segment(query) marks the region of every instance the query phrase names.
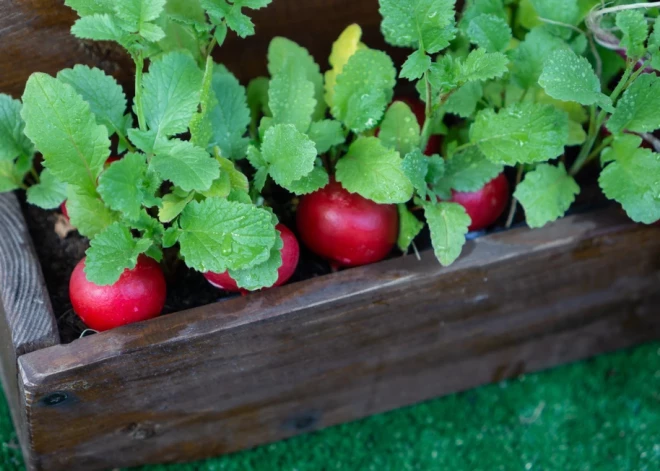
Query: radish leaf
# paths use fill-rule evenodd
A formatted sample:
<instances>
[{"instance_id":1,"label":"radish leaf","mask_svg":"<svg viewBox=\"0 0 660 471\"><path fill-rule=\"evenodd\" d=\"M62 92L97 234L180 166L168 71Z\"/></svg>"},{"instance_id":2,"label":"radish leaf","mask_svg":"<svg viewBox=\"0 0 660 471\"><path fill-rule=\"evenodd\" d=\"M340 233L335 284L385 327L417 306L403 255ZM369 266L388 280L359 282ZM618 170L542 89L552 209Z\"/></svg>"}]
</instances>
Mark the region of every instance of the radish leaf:
<instances>
[{"instance_id":1,"label":"radish leaf","mask_svg":"<svg viewBox=\"0 0 660 471\"><path fill-rule=\"evenodd\" d=\"M28 188L27 193L27 201L31 204L38 206L44 209L54 209L60 206L66 200L67 192L67 185L59 180L46 168L41 174L39 183Z\"/></svg>"},{"instance_id":2,"label":"radish leaf","mask_svg":"<svg viewBox=\"0 0 660 471\"><path fill-rule=\"evenodd\" d=\"M112 285L119 279L124 270L135 268L138 256L148 250L152 244L149 239L135 239L128 228L117 222L111 225L92 240L86 254L87 258L84 271L88 280L97 285Z\"/></svg>"},{"instance_id":3,"label":"radish leaf","mask_svg":"<svg viewBox=\"0 0 660 471\"><path fill-rule=\"evenodd\" d=\"M235 270L251 268L267 261L270 256L270 250L276 242L276 233L270 212L252 205L233 202L217 198L210 198L200 202L192 202L186 206L179 220L181 232L179 239L181 252L188 266L203 272L209 271L221 273L228 269Z\"/></svg>"},{"instance_id":4,"label":"radish leaf","mask_svg":"<svg viewBox=\"0 0 660 471\"><path fill-rule=\"evenodd\" d=\"M238 287L252 291L264 288L270 287L278 280L278 270L282 264L282 260L281 251L283 247L282 238L278 231L274 245L270 250L270 255L268 259L262 263L247 269L233 270L229 270L229 274L236 282Z\"/></svg>"},{"instance_id":5,"label":"radish leaf","mask_svg":"<svg viewBox=\"0 0 660 471\"><path fill-rule=\"evenodd\" d=\"M406 103L400 101L396 101L390 105L380 126L379 139L388 147L398 151L402 155L407 154L419 146L420 140L420 127L415 115Z\"/></svg>"},{"instance_id":6,"label":"radish leaf","mask_svg":"<svg viewBox=\"0 0 660 471\"><path fill-rule=\"evenodd\" d=\"M279 124L270 128L265 134L261 151L262 159L261 163L256 159L250 159L251 164L257 163L256 168L265 167L268 172L277 184L286 188L289 184L306 176L313 170L317 154L314 142L306 135L300 132L292 124Z\"/></svg>"},{"instance_id":7,"label":"radish leaf","mask_svg":"<svg viewBox=\"0 0 660 471\"><path fill-rule=\"evenodd\" d=\"M535 170L526 174L524 179L517 187L514 196L521 204L524 209L528 225L533 228L541 227L563 216L573 202L580 189L574 179L567 172L562 162L557 166L542 164L537 166Z\"/></svg>"},{"instance_id":8,"label":"radish leaf","mask_svg":"<svg viewBox=\"0 0 660 471\"><path fill-rule=\"evenodd\" d=\"M150 163L151 168L164 180L170 181L185 191L198 190L202 191L209 189L212 183L219 175L219 163L210 157L206 150L195 146L190 142L177 139L167 140L156 141L154 150L156 154L152 159Z\"/></svg>"},{"instance_id":9,"label":"radish leaf","mask_svg":"<svg viewBox=\"0 0 660 471\"><path fill-rule=\"evenodd\" d=\"M396 71L392 62L388 55L383 52L369 49L361 49L351 56L341 73L337 77L337 81L334 91L334 103L331 110L334 117L342 122L350 129L357 133L374 128L382 118L384 110L391 100L395 83Z\"/></svg>"},{"instance_id":10,"label":"radish leaf","mask_svg":"<svg viewBox=\"0 0 660 471\"><path fill-rule=\"evenodd\" d=\"M471 42L482 48L487 52L504 52L509 46L512 37L512 33L511 29L504 19L492 14L482 14L471 20L468 27L467 32Z\"/></svg>"},{"instance_id":11,"label":"radish leaf","mask_svg":"<svg viewBox=\"0 0 660 471\"><path fill-rule=\"evenodd\" d=\"M493 163L512 165L518 163L530 163L546 161L562 154L568 138L568 117L566 113L548 105L544 105L528 103L520 103L508 107L496 113L491 109L486 109L478 113L475 121L470 131L470 139L472 143L477 145L483 154Z\"/></svg>"},{"instance_id":12,"label":"radish leaf","mask_svg":"<svg viewBox=\"0 0 660 471\"><path fill-rule=\"evenodd\" d=\"M649 224L660 219L660 164L660 155L639 147L642 138L632 135L623 135L616 138L612 146L604 151L602 157L605 162L609 162L602 172L599 178L599 184L608 198L613 199L620 203L630 218L637 222Z\"/></svg>"},{"instance_id":13,"label":"radish leaf","mask_svg":"<svg viewBox=\"0 0 660 471\"><path fill-rule=\"evenodd\" d=\"M443 266L451 265L459 256L465 243L465 234L467 234L470 223L470 218L461 204L450 202L442 202L435 204L428 204L424 206L425 216L428 223L431 234L431 239L435 255Z\"/></svg>"},{"instance_id":14,"label":"radish leaf","mask_svg":"<svg viewBox=\"0 0 660 471\"><path fill-rule=\"evenodd\" d=\"M652 74L640 75L624 93L617 103L615 110L607 123L608 129L613 133L619 133L625 130L635 132L649 132L660 128L660 78Z\"/></svg>"},{"instance_id":15,"label":"radish leaf","mask_svg":"<svg viewBox=\"0 0 660 471\"><path fill-rule=\"evenodd\" d=\"M107 128L97 123L88 103L70 86L42 73L36 73L31 76L27 83L23 98L22 116L26 122L25 133L35 144L38 151L43 154L45 165L59 181L82 187L91 192L96 188L96 181L110 153L110 144Z\"/></svg>"},{"instance_id":16,"label":"radish leaf","mask_svg":"<svg viewBox=\"0 0 660 471\"><path fill-rule=\"evenodd\" d=\"M343 187L350 192L359 194L364 197L381 204L396 203L404 203L412 197L414 187L404 172L402 165L403 161L397 151L386 149L376 137L359 137L350 147L347 154L336 164L336 177Z\"/></svg>"},{"instance_id":17,"label":"radish leaf","mask_svg":"<svg viewBox=\"0 0 660 471\"><path fill-rule=\"evenodd\" d=\"M399 204L397 206L399 217L400 228L397 243L397 245L402 252L406 253L411 244L424 227L423 223L417 219L417 217L408 210L405 204Z\"/></svg>"}]
</instances>

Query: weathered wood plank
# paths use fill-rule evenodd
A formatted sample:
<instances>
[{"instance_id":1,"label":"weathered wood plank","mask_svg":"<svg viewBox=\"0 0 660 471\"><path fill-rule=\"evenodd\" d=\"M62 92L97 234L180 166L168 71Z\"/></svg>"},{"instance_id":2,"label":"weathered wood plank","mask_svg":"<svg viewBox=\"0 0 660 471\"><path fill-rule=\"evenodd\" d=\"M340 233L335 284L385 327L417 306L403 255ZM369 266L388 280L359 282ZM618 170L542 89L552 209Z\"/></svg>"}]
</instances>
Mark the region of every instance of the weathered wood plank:
<instances>
[{"instance_id":1,"label":"weathered wood plank","mask_svg":"<svg viewBox=\"0 0 660 471\"><path fill-rule=\"evenodd\" d=\"M63 0L0 0L0 63L4 65L0 79L0 91L19 97L30 74L39 71L54 75L60 70L80 63L99 67L131 87L132 63L125 53L114 43L83 41L70 35L70 28L76 18L75 12L65 6ZM216 57L238 76L244 83L257 76L267 74L266 55L269 42L275 36L285 36L309 48L324 71L329 67L327 60L332 43L343 29L350 24L356 22L362 25L366 42L373 48L386 48L380 30L380 20L377 0L276 0L267 8L250 13L256 25L257 35L243 40L230 33L224 46L218 50ZM402 61L407 51L399 48L390 50L398 61Z\"/></svg>"},{"instance_id":2,"label":"weathered wood plank","mask_svg":"<svg viewBox=\"0 0 660 471\"><path fill-rule=\"evenodd\" d=\"M59 335L38 260L32 246L29 234L16 197L10 193L0 194L0 274L0 370L3 388L11 409L12 415L24 453L29 440L27 438L26 421L22 414L25 410L18 384L17 359L20 355L42 348L48 347L59 343Z\"/></svg>"},{"instance_id":3,"label":"weathered wood plank","mask_svg":"<svg viewBox=\"0 0 660 471\"><path fill-rule=\"evenodd\" d=\"M469 242L466 255L451 268L441 268L428 252L419 263L412 256L347 271L130 326L24 355L19 359L36 470L99 469L149 462L188 460L233 451L350 420L474 386L660 337L660 318L656 312L660 297L660 241L658 229L634 225L616 211L607 211L569 217L541 230L518 229Z\"/></svg>"}]
</instances>

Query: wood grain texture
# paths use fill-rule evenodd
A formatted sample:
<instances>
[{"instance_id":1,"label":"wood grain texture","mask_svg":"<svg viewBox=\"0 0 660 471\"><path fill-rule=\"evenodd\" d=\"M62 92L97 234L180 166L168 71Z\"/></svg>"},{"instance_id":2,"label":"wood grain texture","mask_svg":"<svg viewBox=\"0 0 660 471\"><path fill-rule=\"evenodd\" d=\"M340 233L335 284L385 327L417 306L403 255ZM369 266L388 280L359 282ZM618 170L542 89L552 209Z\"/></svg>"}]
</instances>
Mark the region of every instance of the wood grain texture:
<instances>
[{"instance_id":1,"label":"wood grain texture","mask_svg":"<svg viewBox=\"0 0 660 471\"><path fill-rule=\"evenodd\" d=\"M80 40L70 35L69 29L78 16L61 0L0 0L0 62L2 69L0 76L0 91L19 97L30 74L37 71L55 74L60 70L80 63L99 67L116 78L130 89L133 71L132 62L120 48L112 43ZM251 12L258 34L244 40L230 33L224 46L217 51L216 58L236 74L243 83L254 77L267 74L266 55L269 42L274 36L285 36L307 47L325 71L329 66L327 61L332 43L344 28L355 21L363 26L365 42L373 48L386 48L379 30L380 22L377 0L275 0L268 8ZM397 62L402 62L407 52L404 48L390 50Z\"/></svg>"},{"instance_id":2,"label":"wood grain texture","mask_svg":"<svg viewBox=\"0 0 660 471\"><path fill-rule=\"evenodd\" d=\"M27 422L24 415L26 409L19 388L17 368L17 358L21 355L42 348L48 347L59 343L59 336L40 267L31 243L27 228L16 197L10 193L0 194L0 373L5 396L8 401L24 455L28 456Z\"/></svg>"},{"instance_id":3,"label":"wood grain texture","mask_svg":"<svg viewBox=\"0 0 660 471\"><path fill-rule=\"evenodd\" d=\"M34 469L61 470L91 470L155 462L189 460L234 451L354 419L511 376L548 367L660 337L660 289L660 240L657 228L633 225L619 211L609 210L566 218L541 230L518 229L469 241L464 255L454 266L442 269L428 252L419 263L414 257L399 258L164 317L23 355L19 360L32 452L30 462Z\"/></svg>"}]
</instances>

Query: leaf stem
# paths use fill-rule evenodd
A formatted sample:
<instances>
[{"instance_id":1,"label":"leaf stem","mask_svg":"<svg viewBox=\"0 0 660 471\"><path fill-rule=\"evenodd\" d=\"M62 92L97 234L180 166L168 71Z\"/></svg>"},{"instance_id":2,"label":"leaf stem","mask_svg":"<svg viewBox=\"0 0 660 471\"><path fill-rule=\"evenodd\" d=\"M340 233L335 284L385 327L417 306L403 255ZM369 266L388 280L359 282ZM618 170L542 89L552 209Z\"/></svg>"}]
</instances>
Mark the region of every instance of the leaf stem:
<instances>
[{"instance_id":1,"label":"leaf stem","mask_svg":"<svg viewBox=\"0 0 660 471\"><path fill-rule=\"evenodd\" d=\"M135 108L138 120L139 127L141 131L146 131L147 129L144 113L142 98L142 86L143 78L144 60L140 51L134 57L136 67L135 86Z\"/></svg>"},{"instance_id":2,"label":"leaf stem","mask_svg":"<svg viewBox=\"0 0 660 471\"><path fill-rule=\"evenodd\" d=\"M516 197L512 197L511 207L505 224L505 228L510 228L513 222L517 209L518 201ZM524 169L522 164L517 164L517 170L515 186L517 187L520 182L521 182L523 173L523 169Z\"/></svg>"},{"instance_id":3,"label":"leaf stem","mask_svg":"<svg viewBox=\"0 0 660 471\"><path fill-rule=\"evenodd\" d=\"M592 108L589 134L576 160L571 167L569 173L572 177L576 175L590 159L591 152L595 143L607 113L605 110L601 110L594 120L595 108ZM624 73L610 97L613 104L615 103L619 96L635 78L639 75L639 70L633 74L634 64L628 60L628 64Z\"/></svg>"},{"instance_id":4,"label":"leaf stem","mask_svg":"<svg viewBox=\"0 0 660 471\"><path fill-rule=\"evenodd\" d=\"M433 113L432 94L432 89L429 77L429 73L427 70L424 74L426 96L425 117L425 121L421 131L420 148L423 154L427 146L430 138L432 118Z\"/></svg>"},{"instance_id":5,"label":"leaf stem","mask_svg":"<svg viewBox=\"0 0 660 471\"><path fill-rule=\"evenodd\" d=\"M31 166L30 172L34 179L37 184L40 182L40 178L34 166L32 168Z\"/></svg>"}]
</instances>

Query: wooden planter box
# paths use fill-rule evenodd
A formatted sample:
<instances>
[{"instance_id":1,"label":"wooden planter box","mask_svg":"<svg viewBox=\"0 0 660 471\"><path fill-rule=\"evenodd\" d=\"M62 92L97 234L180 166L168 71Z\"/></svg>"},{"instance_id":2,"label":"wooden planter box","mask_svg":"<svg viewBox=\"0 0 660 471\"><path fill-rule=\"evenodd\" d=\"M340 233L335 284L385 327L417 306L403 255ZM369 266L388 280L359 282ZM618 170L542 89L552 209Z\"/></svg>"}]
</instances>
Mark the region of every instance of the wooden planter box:
<instances>
[{"instance_id":1,"label":"wooden planter box","mask_svg":"<svg viewBox=\"0 0 660 471\"><path fill-rule=\"evenodd\" d=\"M616 208L568 217L538 231L521 228L470 240L457 264L442 269L431 253L398 258L147 321L61 345L42 276L15 196L3 194L0 198L0 331L2 350L2 378L29 470L91 470L158 462L185 461L226 453L333 425L501 379L660 338L660 230L633 224Z\"/></svg>"}]
</instances>

